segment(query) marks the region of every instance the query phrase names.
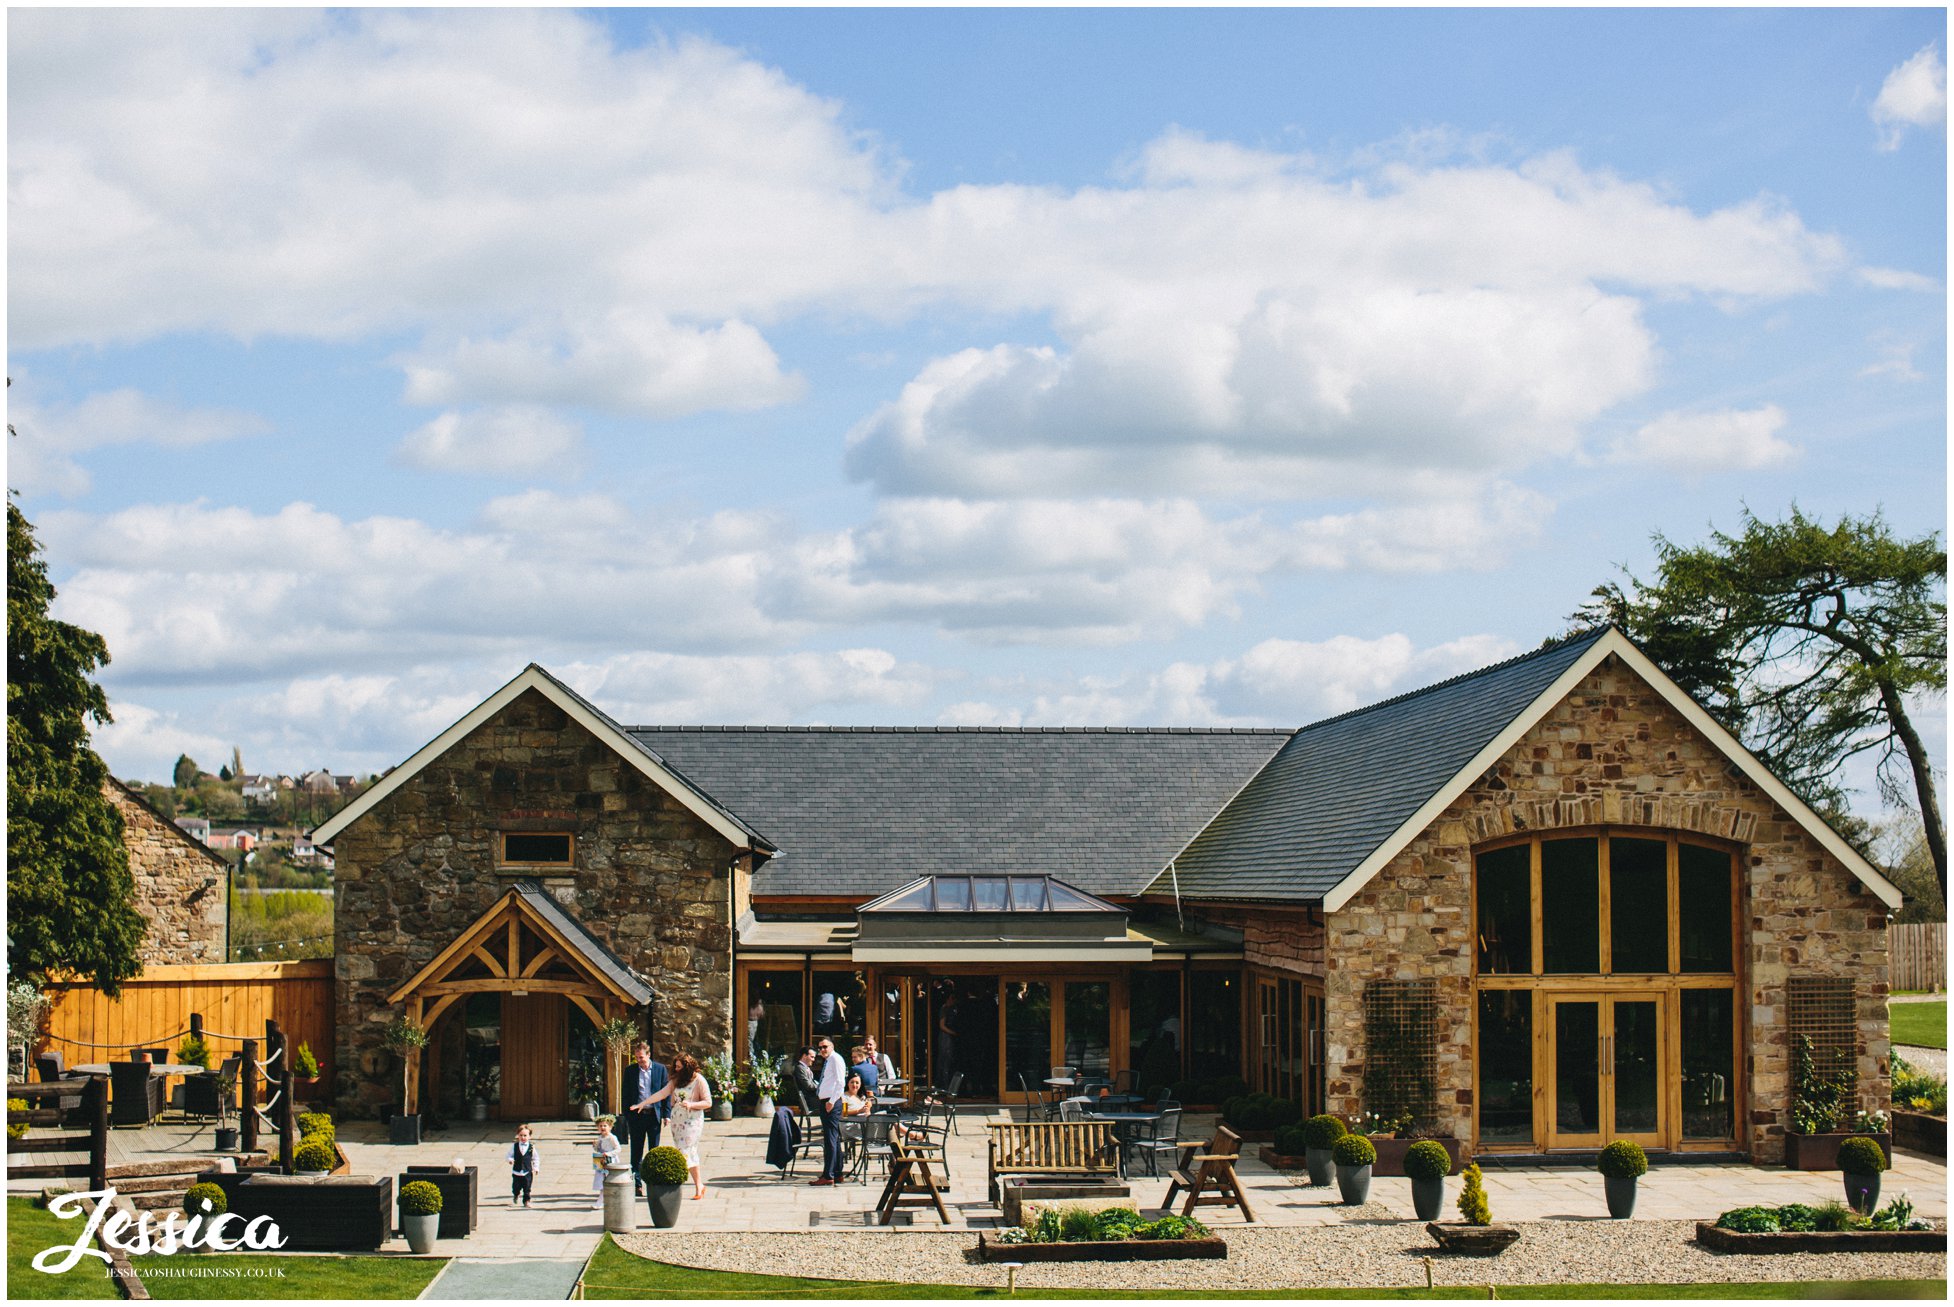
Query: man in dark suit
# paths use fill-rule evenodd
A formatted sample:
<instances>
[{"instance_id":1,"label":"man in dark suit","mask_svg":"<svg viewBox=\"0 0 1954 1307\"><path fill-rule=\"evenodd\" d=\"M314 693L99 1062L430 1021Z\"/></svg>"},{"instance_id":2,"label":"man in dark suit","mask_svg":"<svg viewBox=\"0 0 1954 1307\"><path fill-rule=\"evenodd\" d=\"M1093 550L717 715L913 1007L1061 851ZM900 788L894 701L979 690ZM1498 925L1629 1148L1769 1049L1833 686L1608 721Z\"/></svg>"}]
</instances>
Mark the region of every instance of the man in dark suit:
<instances>
[{"instance_id":1,"label":"man in dark suit","mask_svg":"<svg viewBox=\"0 0 1954 1307\"><path fill-rule=\"evenodd\" d=\"M640 1039L635 1046L635 1064L625 1069L623 1080L623 1120L629 1140L631 1168L638 1194L643 1192L640 1164L646 1148L659 1146L663 1122L670 1113L670 1090L669 1076L664 1066L652 1060L649 1043Z\"/></svg>"}]
</instances>

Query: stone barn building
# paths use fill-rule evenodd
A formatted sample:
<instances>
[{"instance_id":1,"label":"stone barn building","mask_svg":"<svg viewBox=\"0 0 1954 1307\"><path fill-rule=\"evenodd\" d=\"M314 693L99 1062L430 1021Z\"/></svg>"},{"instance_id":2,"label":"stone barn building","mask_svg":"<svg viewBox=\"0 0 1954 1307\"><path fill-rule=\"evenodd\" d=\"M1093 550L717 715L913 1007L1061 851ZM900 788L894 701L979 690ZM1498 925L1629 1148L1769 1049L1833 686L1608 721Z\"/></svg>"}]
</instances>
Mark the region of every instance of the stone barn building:
<instances>
[{"instance_id":1,"label":"stone barn building","mask_svg":"<svg viewBox=\"0 0 1954 1307\"><path fill-rule=\"evenodd\" d=\"M220 964L226 962L228 863L161 815L131 788L110 776L103 785L103 794L123 818L124 835L135 891L133 906L149 923L138 956L144 966L163 964Z\"/></svg>"},{"instance_id":2,"label":"stone barn building","mask_svg":"<svg viewBox=\"0 0 1954 1307\"><path fill-rule=\"evenodd\" d=\"M657 1053L776 1055L823 1034L845 1047L872 1032L908 1076L990 1102L1036 1095L1054 1065L1203 1103L1250 1086L1323 1110L1407 1115L1482 1152L1545 1154L1632 1138L1655 1150L1780 1157L1796 1045L1856 1077L1860 1106L1883 1106L1889 1074L1885 930L1898 891L1613 627L1298 730L625 727L533 665L317 830L337 855L338 1097L343 1108L395 1108L400 1076L380 1034L405 1014L433 1037L412 1073L419 1102L447 1114L479 1099L506 1116L553 1116L598 1093L593 1028L622 1014L649 1030Z\"/></svg>"}]
</instances>

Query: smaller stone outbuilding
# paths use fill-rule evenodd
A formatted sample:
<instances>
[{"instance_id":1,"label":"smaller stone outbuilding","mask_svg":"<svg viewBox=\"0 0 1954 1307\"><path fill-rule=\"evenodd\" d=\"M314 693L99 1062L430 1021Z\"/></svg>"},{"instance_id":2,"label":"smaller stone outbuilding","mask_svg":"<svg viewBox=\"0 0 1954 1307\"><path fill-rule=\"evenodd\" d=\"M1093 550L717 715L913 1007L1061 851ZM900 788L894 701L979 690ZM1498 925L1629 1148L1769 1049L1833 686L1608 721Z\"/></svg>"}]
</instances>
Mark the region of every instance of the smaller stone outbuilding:
<instances>
[{"instance_id":1,"label":"smaller stone outbuilding","mask_svg":"<svg viewBox=\"0 0 1954 1307\"><path fill-rule=\"evenodd\" d=\"M212 964L226 961L228 863L162 816L131 788L111 777L104 783L104 794L122 816L135 894L133 905L149 924L138 956L144 966L167 964Z\"/></svg>"}]
</instances>

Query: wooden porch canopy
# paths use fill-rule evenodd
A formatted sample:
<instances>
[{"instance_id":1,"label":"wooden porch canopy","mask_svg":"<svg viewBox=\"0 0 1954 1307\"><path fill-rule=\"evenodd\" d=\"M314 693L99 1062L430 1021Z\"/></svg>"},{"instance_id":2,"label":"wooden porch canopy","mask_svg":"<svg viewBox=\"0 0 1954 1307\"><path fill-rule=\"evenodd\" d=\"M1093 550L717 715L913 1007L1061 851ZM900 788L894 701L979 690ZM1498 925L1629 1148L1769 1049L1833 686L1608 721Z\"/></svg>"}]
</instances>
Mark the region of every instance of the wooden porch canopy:
<instances>
[{"instance_id":1,"label":"wooden porch canopy","mask_svg":"<svg viewBox=\"0 0 1954 1307\"><path fill-rule=\"evenodd\" d=\"M405 1004L407 1018L427 1030L457 1001L474 993L562 994L598 1027L654 1001L651 987L559 904L535 880L522 879L410 979L388 995L387 1002ZM420 1052L409 1055L407 1114L419 1111ZM606 1100L614 1098L616 1067L606 1058Z\"/></svg>"}]
</instances>

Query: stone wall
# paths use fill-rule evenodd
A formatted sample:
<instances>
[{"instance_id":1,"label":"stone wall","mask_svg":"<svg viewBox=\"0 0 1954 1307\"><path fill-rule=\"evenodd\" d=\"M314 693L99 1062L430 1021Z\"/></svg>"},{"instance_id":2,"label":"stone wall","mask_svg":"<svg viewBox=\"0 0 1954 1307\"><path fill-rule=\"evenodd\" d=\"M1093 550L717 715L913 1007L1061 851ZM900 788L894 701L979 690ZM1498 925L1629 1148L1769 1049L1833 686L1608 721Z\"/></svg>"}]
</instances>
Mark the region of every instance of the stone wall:
<instances>
[{"instance_id":1,"label":"stone wall","mask_svg":"<svg viewBox=\"0 0 1954 1307\"><path fill-rule=\"evenodd\" d=\"M1189 919L1242 931L1244 963L1270 970L1317 978L1324 976L1325 960L1324 916L1319 909L1286 908L1277 906L1233 907L1204 905L1188 910Z\"/></svg>"},{"instance_id":2,"label":"stone wall","mask_svg":"<svg viewBox=\"0 0 1954 1307\"><path fill-rule=\"evenodd\" d=\"M112 779L103 785L104 794L123 816L125 844L135 887L134 907L149 923L138 955L142 964L217 964L225 961L227 915L226 888L229 865L167 820L127 788Z\"/></svg>"},{"instance_id":3,"label":"stone wall","mask_svg":"<svg viewBox=\"0 0 1954 1307\"><path fill-rule=\"evenodd\" d=\"M520 873L496 869L497 835L504 830L573 831L575 870L543 878L546 889L578 920L649 981L656 992L652 1036L655 1057L687 1051L701 1058L731 1046L731 844L537 691L523 694L376 805L336 839L337 1077L334 1094L343 1111L391 1109L398 1098L398 1067L380 1035L402 1011L384 1000L508 892Z\"/></svg>"},{"instance_id":4,"label":"stone wall","mask_svg":"<svg viewBox=\"0 0 1954 1307\"><path fill-rule=\"evenodd\" d=\"M1757 1161L1780 1161L1789 1109L1789 1059L1783 983L1790 974L1846 976L1857 982L1861 1106L1886 1106L1890 1084L1886 956L1886 907L1630 669L1611 656L1328 921L1327 1044L1329 1111L1354 1112L1362 1108L1364 986L1372 980L1433 978L1440 993L1439 1111L1450 1132L1467 1138L1472 1126L1472 848L1485 841L1519 833L1601 825L1703 834L1744 844L1741 915L1746 954L1740 962L1738 1011L1747 1019L1748 1145Z\"/></svg>"}]
</instances>

